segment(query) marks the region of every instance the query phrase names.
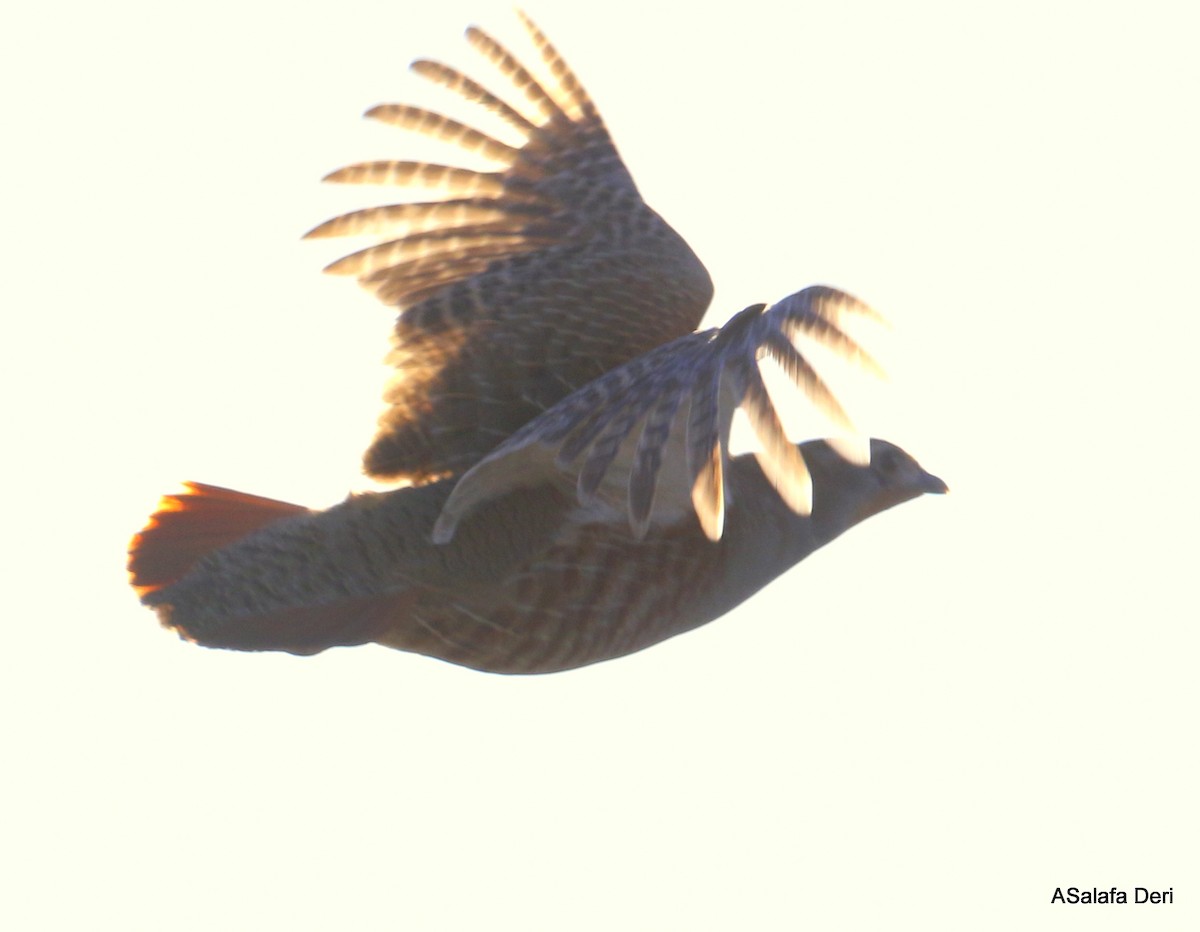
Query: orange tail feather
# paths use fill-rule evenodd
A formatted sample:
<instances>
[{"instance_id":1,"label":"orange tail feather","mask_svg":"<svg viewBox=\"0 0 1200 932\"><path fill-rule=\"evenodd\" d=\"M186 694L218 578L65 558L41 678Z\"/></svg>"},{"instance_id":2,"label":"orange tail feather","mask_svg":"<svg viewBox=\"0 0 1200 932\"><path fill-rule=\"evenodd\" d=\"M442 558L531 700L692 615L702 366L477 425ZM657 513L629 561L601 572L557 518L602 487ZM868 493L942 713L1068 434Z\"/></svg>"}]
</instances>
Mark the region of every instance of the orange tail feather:
<instances>
[{"instance_id":1,"label":"orange tail feather","mask_svg":"<svg viewBox=\"0 0 1200 932\"><path fill-rule=\"evenodd\" d=\"M130 542L128 566L131 584L143 602L153 608L164 625L186 639L205 646L239 650L277 650L300 654L313 654L330 647L365 643L378 637L397 617L403 617L410 595L403 593L339 600L329 604L297 605L265 613L203 619L182 616L161 591L182 580L204 555L227 546L268 525L308 512L301 506L213 486L188 482L184 492L164 496L146 525Z\"/></svg>"},{"instance_id":2,"label":"orange tail feather","mask_svg":"<svg viewBox=\"0 0 1200 932\"><path fill-rule=\"evenodd\" d=\"M185 492L163 496L146 526L130 540L128 566L131 584L141 598L179 580L207 553L231 543L262 527L285 518L304 513L307 509L301 506L200 483L185 482Z\"/></svg>"}]
</instances>

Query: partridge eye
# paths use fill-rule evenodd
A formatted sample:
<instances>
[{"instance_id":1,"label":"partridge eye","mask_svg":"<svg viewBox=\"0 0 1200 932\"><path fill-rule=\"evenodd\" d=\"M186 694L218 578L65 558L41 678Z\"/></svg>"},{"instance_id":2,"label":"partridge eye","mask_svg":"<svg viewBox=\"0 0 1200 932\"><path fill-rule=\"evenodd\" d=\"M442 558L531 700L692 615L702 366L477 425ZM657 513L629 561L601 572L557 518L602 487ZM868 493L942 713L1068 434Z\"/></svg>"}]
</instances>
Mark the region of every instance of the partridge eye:
<instances>
[{"instance_id":1,"label":"partridge eye","mask_svg":"<svg viewBox=\"0 0 1200 932\"><path fill-rule=\"evenodd\" d=\"M890 450L886 450L876 458L875 462L877 470L884 475L890 475L896 472L899 466L899 459L894 451Z\"/></svg>"}]
</instances>

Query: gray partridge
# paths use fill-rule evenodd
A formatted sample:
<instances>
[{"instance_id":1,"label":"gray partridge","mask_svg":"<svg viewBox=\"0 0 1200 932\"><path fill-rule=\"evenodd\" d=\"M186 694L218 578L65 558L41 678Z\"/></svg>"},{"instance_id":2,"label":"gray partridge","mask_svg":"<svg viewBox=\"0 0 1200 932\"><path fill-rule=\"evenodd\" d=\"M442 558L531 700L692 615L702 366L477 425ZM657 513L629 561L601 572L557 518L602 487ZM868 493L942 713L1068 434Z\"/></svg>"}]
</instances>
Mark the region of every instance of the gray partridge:
<instances>
[{"instance_id":1,"label":"gray partridge","mask_svg":"<svg viewBox=\"0 0 1200 932\"><path fill-rule=\"evenodd\" d=\"M874 364L841 327L845 316L871 316L870 308L835 288L811 286L773 305L748 307L720 329L693 333L712 295L710 276L682 239L642 201L591 100L542 33L523 17L543 67L538 77L480 29L466 37L511 85L518 108L447 65L418 60L413 69L493 112L526 138L515 148L438 114L401 104L376 106L367 115L455 143L498 164L494 172L395 160L341 168L327 180L441 189L442 199L357 210L319 225L308 236L379 235L382 241L333 263L329 271L352 274L398 312L390 358L397 369L377 435L363 459L368 474L405 483L387 492L359 494L324 512L196 483L166 498L130 547L131 584L167 627L204 646L312 654L330 647L375 642L491 672L552 673L628 654L718 618L822 545L875 513L946 486L891 442L872 439L868 464L850 462L825 441L788 442L758 366L768 356L825 412L844 424L847 417L800 349L801 339L815 340L868 367ZM730 455L730 425L735 409L744 410L759 446L753 454Z\"/></svg>"}]
</instances>

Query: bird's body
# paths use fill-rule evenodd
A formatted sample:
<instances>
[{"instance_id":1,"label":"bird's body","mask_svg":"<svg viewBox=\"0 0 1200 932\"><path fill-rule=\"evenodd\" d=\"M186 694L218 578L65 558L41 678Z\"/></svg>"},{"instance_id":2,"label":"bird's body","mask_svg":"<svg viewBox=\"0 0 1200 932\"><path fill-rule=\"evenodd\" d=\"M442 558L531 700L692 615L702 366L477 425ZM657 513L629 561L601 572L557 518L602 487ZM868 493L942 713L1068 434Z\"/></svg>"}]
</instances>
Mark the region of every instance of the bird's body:
<instances>
[{"instance_id":1,"label":"bird's body","mask_svg":"<svg viewBox=\"0 0 1200 932\"><path fill-rule=\"evenodd\" d=\"M487 503L463 522L447 545L430 545L432 528L455 480L353 497L324 512L300 510L280 520L273 501L262 506L271 520L264 527L208 553L177 584L147 593L146 602L159 608L164 621L202 644L240 649L280 649L303 654L372 641L492 672L541 673L576 667L631 653L720 617L791 566L871 514L925 492L941 491L940 484L895 446L875 440L871 466L850 464L820 440L804 445L815 488L815 507L807 516L782 507L753 456L733 457L727 479L732 506L720 541L709 541L696 521L674 521L638 539L608 502L581 505L569 491L551 484L517 489ZM220 534L223 509L206 515L207 504L235 494L248 512L257 501L236 493L196 486L143 533L148 544L158 535L178 539L198 530Z\"/></svg>"},{"instance_id":2,"label":"bird's body","mask_svg":"<svg viewBox=\"0 0 1200 932\"><path fill-rule=\"evenodd\" d=\"M872 440L870 463L850 463L823 441L787 442L757 366L768 355L825 410L843 420L839 406L796 346L804 336L871 364L838 321L870 310L835 288L811 287L774 305L749 307L720 330L692 333L712 293L708 275L682 239L641 201L591 102L539 31L526 24L554 80L546 90L484 33L467 34L539 112L527 117L445 66L418 62L416 69L497 113L529 136L523 149L504 146L439 116L396 105L375 108L370 114L485 150L505 167L490 173L405 162L367 163L334 173L333 180L422 183L465 195L437 202L366 209L321 224L315 236L389 231L398 236L336 262L400 309L391 357L399 373L365 463L368 473L402 479L406 487L355 496L324 512L198 484L168 498L130 547L133 584L166 625L204 646L311 654L330 647L375 642L491 672L551 673L629 654L719 617L813 551L872 514L945 486L892 443ZM754 455L729 455L730 417L737 406L745 411L761 447Z\"/></svg>"}]
</instances>

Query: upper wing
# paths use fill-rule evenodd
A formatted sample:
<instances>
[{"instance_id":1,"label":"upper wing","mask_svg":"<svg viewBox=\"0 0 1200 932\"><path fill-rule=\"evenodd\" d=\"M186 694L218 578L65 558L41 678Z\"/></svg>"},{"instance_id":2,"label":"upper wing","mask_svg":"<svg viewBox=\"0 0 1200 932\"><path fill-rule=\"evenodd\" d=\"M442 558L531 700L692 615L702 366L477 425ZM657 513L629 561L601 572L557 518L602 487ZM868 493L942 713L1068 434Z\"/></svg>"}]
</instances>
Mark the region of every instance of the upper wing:
<instances>
[{"instance_id":1,"label":"upper wing","mask_svg":"<svg viewBox=\"0 0 1200 932\"><path fill-rule=\"evenodd\" d=\"M494 172L407 161L368 162L339 169L325 180L442 189L442 200L375 207L339 216L313 229L308 237L371 234L382 241L331 264L327 271L354 275L388 304L400 307L389 358L398 372L384 395L389 405L363 462L369 474L422 482L467 469L519 427L595 377L663 343L696 328L712 296L711 278L685 242L643 202L587 93L540 31L521 15L548 77L539 80L500 44L478 29L468 29L467 38L505 80L513 100L509 103L453 68L429 61L414 62L414 71L497 115L526 140L516 148L439 114L406 105L377 105L367 116L453 143L496 164Z\"/></svg>"},{"instance_id":2,"label":"upper wing","mask_svg":"<svg viewBox=\"0 0 1200 932\"><path fill-rule=\"evenodd\" d=\"M654 512L672 521L693 508L705 533L712 541L720 538L723 528L729 427L735 408L744 409L761 448L755 453L765 475L791 508L805 514L811 507L811 482L799 449L787 438L757 364L763 355L772 358L821 410L843 424L850 423L835 398L796 345L796 338L804 335L877 372L879 367L838 324L843 314L878 316L865 304L836 289L814 285L773 305L746 308L721 328L684 336L604 375L525 426L463 476L445 504L432 533L436 543L450 540L459 521L477 506L516 487L550 481L573 480L583 503L599 497L626 510L635 535L644 536Z\"/></svg>"}]
</instances>

